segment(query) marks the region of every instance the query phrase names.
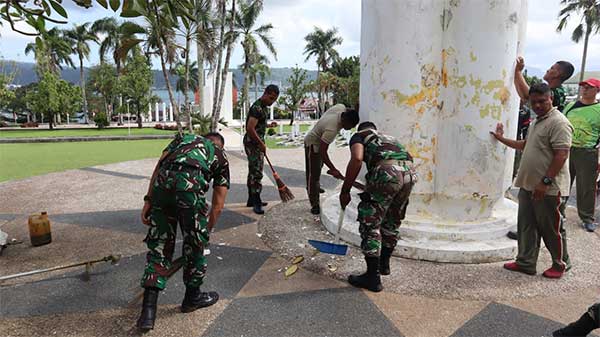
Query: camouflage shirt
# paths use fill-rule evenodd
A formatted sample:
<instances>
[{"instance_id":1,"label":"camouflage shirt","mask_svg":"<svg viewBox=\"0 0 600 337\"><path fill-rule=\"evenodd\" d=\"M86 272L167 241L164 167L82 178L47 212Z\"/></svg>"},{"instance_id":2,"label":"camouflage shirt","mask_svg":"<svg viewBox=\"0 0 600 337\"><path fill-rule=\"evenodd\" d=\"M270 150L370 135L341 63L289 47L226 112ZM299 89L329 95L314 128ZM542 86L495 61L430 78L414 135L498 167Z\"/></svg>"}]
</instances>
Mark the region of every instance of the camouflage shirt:
<instances>
[{"instance_id":1,"label":"camouflage shirt","mask_svg":"<svg viewBox=\"0 0 600 337\"><path fill-rule=\"evenodd\" d=\"M562 112L565 106L566 102L566 92L563 86L561 84L561 86L551 89L553 97L553 106L558 108L558 110Z\"/></svg>"},{"instance_id":2,"label":"camouflage shirt","mask_svg":"<svg viewBox=\"0 0 600 337\"><path fill-rule=\"evenodd\" d=\"M363 160L366 164L368 172L366 177L367 181L376 182L381 175L378 172L380 162L385 160L412 161L412 157L400 143L396 138L378 133L373 130L368 130L358 133L358 132L353 135L350 141L350 146L360 142L364 147L364 151ZM401 170L407 170L411 168L405 166Z\"/></svg>"},{"instance_id":3,"label":"camouflage shirt","mask_svg":"<svg viewBox=\"0 0 600 337\"><path fill-rule=\"evenodd\" d=\"M257 99L251 107L248 113L246 120L246 129L248 125L249 118L252 117L257 118L258 122L255 128L256 132L261 140L264 142L266 131L267 125L268 111L268 107L262 103L261 99ZM247 131L244 137L244 144L255 144L255 142L250 136Z\"/></svg>"},{"instance_id":4,"label":"camouflage shirt","mask_svg":"<svg viewBox=\"0 0 600 337\"><path fill-rule=\"evenodd\" d=\"M217 186L224 186L229 188L230 184L230 176L228 160L224 151L217 147L208 139L191 134L184 134L183 136L177 135L175 139L168 145L164 151L171 153L178 152L174 157L167 156L160 166L154 185L168 190L197 192L203 194L208 191L210 181L213 180L213 188ZM201 141L193 146L182 151L180 150L197 140Z\"/></svg>"}]
</instances>

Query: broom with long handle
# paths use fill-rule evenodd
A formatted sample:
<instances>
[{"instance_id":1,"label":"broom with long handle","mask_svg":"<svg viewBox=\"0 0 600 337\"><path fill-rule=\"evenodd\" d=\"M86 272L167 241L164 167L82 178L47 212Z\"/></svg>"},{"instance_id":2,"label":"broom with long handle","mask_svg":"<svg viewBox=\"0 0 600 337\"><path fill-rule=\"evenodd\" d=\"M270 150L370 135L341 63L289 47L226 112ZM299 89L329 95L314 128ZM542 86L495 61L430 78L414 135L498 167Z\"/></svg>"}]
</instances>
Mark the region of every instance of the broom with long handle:
<instances>
[{"instance_id":1,"label":"broom with long handle","mask_svg":"<svg viewBox=\"0 0 600 337\"><path fill-rule=\"evenodd\" d=\"M291 191L285 184L281 179L277 172L275 170L269 158L265 152L265 157L271 169L274 178L276 182L280 197L283 202L287 202L292 200L295 198L292 192Z\"/></svg>"}]
</instances>

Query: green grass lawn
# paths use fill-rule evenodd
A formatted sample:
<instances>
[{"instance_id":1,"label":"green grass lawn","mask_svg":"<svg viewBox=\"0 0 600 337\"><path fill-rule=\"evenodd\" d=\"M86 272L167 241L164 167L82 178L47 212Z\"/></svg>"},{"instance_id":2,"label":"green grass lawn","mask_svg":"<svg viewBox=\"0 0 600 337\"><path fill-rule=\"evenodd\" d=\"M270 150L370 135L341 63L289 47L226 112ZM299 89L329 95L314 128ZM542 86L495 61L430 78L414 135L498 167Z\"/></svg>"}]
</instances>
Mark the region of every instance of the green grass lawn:
<instances>
[{"instance_id":1,"label":"green grass lawn","mask_svg":"<svg viewBox=\"0 0 600 337\"><path fill-rule=\"evenodd\" d=\"M35 129L11 130L0 130L0 138L21 138L44 137L75 137L98 136L126 136L129 134L127 128L100 129L95 128L91 129L70 129L64 130L60 129L52 130L45 129L39 130ZM150 128L144 128L140 129L136 128L130 128L131 135L158 135L171 134L177 131L161 130Z\"/></svg>"},{"instance_id":2,"label":"green grass lawn","mask_svg":"<svg viewBox=\"0 0 600 337\"><path fill-rule=\"evenodd\" d=\"M148 158L158 158L163 150L170 141L168 138L159 140L113 141L87 142L36 143L16 144L0 144L0 182L48 173L118 162Z\"/></svg>"}]
</instances>

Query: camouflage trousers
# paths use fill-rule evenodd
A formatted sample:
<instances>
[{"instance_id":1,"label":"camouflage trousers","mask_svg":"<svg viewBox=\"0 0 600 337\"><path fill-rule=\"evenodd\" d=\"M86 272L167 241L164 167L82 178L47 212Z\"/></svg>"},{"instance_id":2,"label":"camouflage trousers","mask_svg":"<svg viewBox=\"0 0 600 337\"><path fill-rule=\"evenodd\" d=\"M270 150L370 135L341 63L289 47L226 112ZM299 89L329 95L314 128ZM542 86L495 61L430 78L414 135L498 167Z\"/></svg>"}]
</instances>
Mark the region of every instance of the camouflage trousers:
<instances>
[{"instance_id":1,"label":"camouflage trousers","mask_svg":"<svg viewBox=\"0 0 600 337\"><path fill-rule=\"evenodd\" d=\"M248 192L251 194L260 194L262 190L262 184L264 161L264 153L256 146L245 142L244 146L247 157L248 163L248 171L247 182Z\"/></svg>"},{"instance_id":2,"label":"camouflage trousers","mask_svg":"<svg viewBox=\"0 0 600 337\"><path fill-rule=\"evenodd\" d=\"M394 249L400 237L399 228L405 215L414 182L411 178L410 171L405 172L398 172L394 169L388 168L378 168L379 172L370 173L367 182L366 191L360 194L361 201L358 206L359 232L361 236L361 249L366 257L379 257L382 245Z\"/></svg>"},{"instance_id":3,"label":"camouflage trousers","mask_svg":"<svg viewBox=\"0 0 600 337\"><path fill-rule=\"evenodd\" d=\"M163 190L159 187L155 187L152 194L152 207L150 213L151 225L146 236L145 241L149 250L147 254L147 261L141 282L141 286L145 288L154 287L162 290L166 287L168 271L171 267L175 245L178 223L181 228L183 239L183 245L182 254L185 260L183 266L183 280L186 286L193 287L199 287L203 282L206 270L206 259L204 255L204 247L209 243L209 233L207 228L208 218L208 207L204 195L194 192L175 192Z\"/></svg>"}]
</instances>

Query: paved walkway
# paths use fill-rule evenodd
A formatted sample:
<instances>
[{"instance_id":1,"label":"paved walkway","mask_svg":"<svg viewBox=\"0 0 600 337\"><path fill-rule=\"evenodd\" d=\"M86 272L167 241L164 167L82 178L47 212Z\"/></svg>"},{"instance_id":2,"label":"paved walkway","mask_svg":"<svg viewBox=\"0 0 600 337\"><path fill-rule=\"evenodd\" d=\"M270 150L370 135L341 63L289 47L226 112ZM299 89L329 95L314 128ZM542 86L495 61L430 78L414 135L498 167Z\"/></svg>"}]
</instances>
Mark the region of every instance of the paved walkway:
<instances>
[{"instance_id":1,"label":"paved walkway","mask_svg":"<svg viewBox=\"0 0 600 337\"><path fill-rule=\"evenodd\" d=\"M401 291L386 291L376 294L356 290L327 273L316 273L304 262L297 273L288 278L283 275L293 254L283 255L281 251L274 252L267 244L257 221L262 219L243 206L247 196L245 185L247 170L245 158L238 149L229 152L232 176L232 186L224 213L212 235L205 290L217 290L222 298L215 306L182 315L178 310L184 291L180 272L171 279L167 289L161 294L157 326L148 336L406 336L549 336L554 329L578 317L588 305L598 300L599 289L597 281L582 289L557 296L551 293L537 294L516 299L495 300L489 296L498 286L509 290L512 283L523 286L540 280L507 273L499 280L490 280L488 297L453 298L431 295L403 286ZM139 304L129 305L137 292L145 258L144 238L147 228L138 220L142 201L156 158L54 173L0 184L0 228L25 243L8 247L0 258L0 275L9 274L122 253L123 258L118 265L97 265L92 270L89 282L82 280L83 268L7 281L0 285L0 336L139 336L133 326L139 312ZM301 226L308 205L305 199L303 149L271 150L275 167L300 201L288 206L278 205L278 195L269 172L265 172L264 198L270 202L268 212L283 212L278 226ZM398 263L413 267L396 271L386 283L404 284L403 272L420 282L419 288L439 288L468 287L460 277L469 267L396 259ZM26 215L47 210L52 221L53 243L35 248L29 246ZM598 234L588 234L590 259L600 256ZM439 284L420 271L436 269L445 274L445 284ZM341 167L347 162L347 149L337 149L331 157ZM323 177L323 188L332 189L339 184L333 178ZM573 274L584 272L574 260ZM566 284L576 278L567 278L552 282ZM285 243L300 247L306 241ZM571 218L573 230L579 230Z\"/></svg>"}]
</instances>

